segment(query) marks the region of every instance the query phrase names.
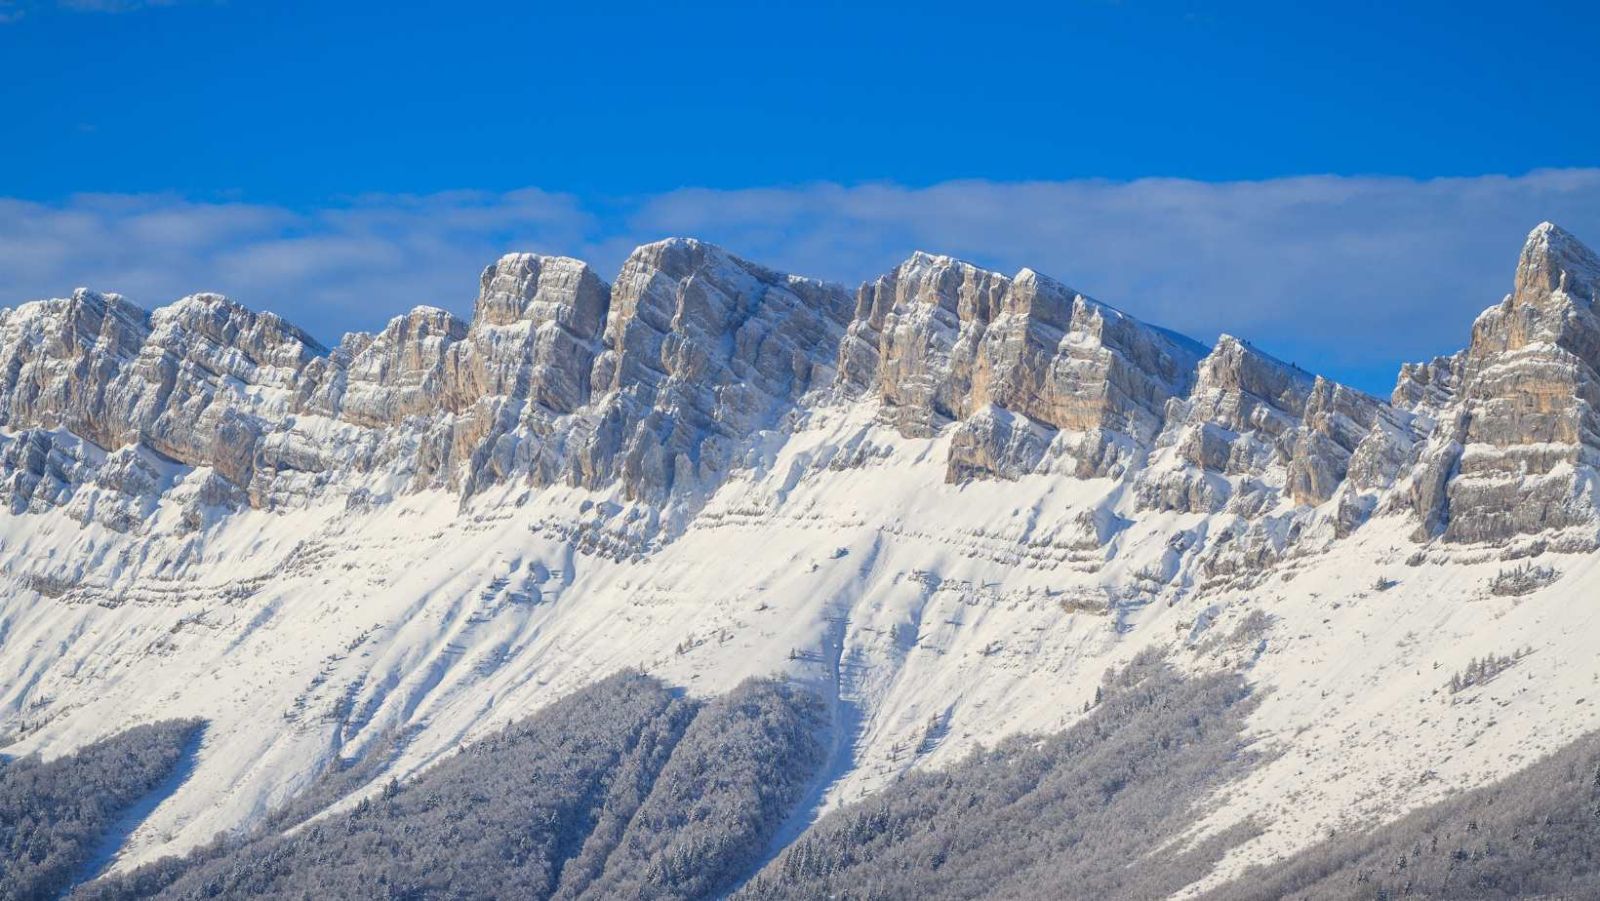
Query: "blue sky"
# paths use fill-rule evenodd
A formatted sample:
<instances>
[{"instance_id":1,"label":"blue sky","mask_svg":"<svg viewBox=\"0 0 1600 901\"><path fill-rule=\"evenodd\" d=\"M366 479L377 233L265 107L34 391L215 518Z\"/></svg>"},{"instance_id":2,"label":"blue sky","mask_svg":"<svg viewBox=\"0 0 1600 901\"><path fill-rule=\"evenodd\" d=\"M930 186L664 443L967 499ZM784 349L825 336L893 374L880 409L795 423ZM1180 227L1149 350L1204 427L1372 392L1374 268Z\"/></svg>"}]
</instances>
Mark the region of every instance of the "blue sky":
<instances>
[{"instance_id":1,"label":"blue sky","mask_svg":"<svg viewBox=\"0 0 1600 901\"><path fill-rule=\"evenodd\" d=\"M1209 340L1226 328L1307 366L1385 392L1399 361L1459 348L1477 311L1505 292L1522 234L1549 218L1600 244L1600 12L1582 3L1239 4L1126 2L1035 4L618 4L206 2L0 0L0 305L64 292L83 282L154 306L196 289L222 290L253 306L276 308L329 341L422 302L470 310L476 270L505 249L584 255L609 275L633 243L687 231L768 263L849 282L873 275L920 246L1008 269L1029 264L1141 316Z\"/></svg>"}]
</instances>

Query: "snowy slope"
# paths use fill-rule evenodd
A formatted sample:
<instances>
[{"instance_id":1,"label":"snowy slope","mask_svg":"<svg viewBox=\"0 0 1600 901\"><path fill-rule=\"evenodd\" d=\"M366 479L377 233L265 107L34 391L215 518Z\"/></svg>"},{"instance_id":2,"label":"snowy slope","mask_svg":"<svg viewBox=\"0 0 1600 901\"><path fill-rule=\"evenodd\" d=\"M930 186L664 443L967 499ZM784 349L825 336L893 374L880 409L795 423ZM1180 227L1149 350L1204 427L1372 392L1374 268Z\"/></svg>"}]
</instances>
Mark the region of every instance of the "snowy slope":
<instances>
[{"instance_id":1,"label":"snowy slope","mask_svg":"<svg viewBox=\"0 0 1600 901\"><path fill-rule=\"evenodd\" d=\"M1255 817L1266 831L1234 853L1212 879L1503 774L1600 725L1591 419L1581 342L1508 325L1521 347L1491 346L1482 319L1456 386L1440 375L1421 393L1410 366L1391 405L1298 372L1230 338L1209 354L1027 273L1012 280L924 254L858 294L770 272L694 242L643 249L614 289L605 334L569 316L599 290L575 261L546 264L578 306L547 306L548 284L503 311L507 280L528 286L528 257L492 266L471 328L418 311L325 357L288 327L209 302L208 368L178 363L167 382L218 425L199 443L132 376L112 375L111 404L41 415L59 364L39 347L36 304L0 320L12 356L5 454L11 512L0 517L0 734L14 738L4 753L60 754L134 723L192 715L211 722L194 774L134 835L116 863L124 869L249 824L334 764L401 735L401 754L372 784L406 774L621 667L638 666L694 693L720 693L750 675L784 673L833 701L839 738L822 805L860 798L912 766L937 766L1014 732L1056 730L1080 716L1102 673L1154 644L1194 669L1243 664L1264 695L1251 727L1276 757L1216 799L1208 829ZM1594 317L1588 259L1540 228L1500 320ZM116 373L169 371L150 343L174 316L106 315L103 304L88 333ZM1532 391L1571 398L1571 415L1474 430L1475 415ZM1546 530L1492 520L1477 505L1548 496L1566 485ZM1475 658L1530 650L1489 683L1452 692L1449 681ZM1501 479L1472 460L1510 455L1541 464ZM234 422L255 444L247 466L226 451ZM1439 504L1475 531L1456 536L1430 524ZM1550 246L1571 257L1570 276L1545 277ZM573 401L578 369L593 400ZM142 423L117 438L117 415ZM1455 490L1463 467L1478 487Z\"/></svg>"}]
</instances>

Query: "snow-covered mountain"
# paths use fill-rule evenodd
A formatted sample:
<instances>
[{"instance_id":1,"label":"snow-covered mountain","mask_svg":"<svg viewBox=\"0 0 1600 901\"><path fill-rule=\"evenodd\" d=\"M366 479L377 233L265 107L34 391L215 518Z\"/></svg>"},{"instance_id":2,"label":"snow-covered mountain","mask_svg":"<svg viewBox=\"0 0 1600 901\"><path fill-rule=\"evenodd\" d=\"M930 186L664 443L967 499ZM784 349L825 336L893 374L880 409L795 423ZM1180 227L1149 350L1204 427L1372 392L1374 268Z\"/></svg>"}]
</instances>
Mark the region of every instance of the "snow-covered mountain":
<instances>
[{"instance_id":1,"label":"snow-covered mountain","mask_svg":"<svg viewBox=\"0 0 1600 901\"><path fill-rule=\"evenodd\" d=\"M692 239L639 247L610 286L580 260L515 253L485 269L472 321L422 307L328 349L282 319L203 293L151 312L89 290L0 312L0 734L9 753L60 754L139 722L198 717L210 723L192 775L134 833L116 864L127 868L257 821L334 765L399 739L400 754L369 785L415 773L461 746L624 667L636 666L699 695L724 692L748 676L778 674L812 687L833 704L835 747L819 807L859 798L914 767L941 766L1012 733L1056 731L1081 717L1104 671L1155 645L1197 671L1244 665L1262 700L1249 721L1268 759L1216 797L1207 830L1252 818L1265 828L1196 889L1354 824L1376 822L1514 771L1600 725L1600 554L1600 258L1559 227L1543 223L1527 238L1509 295L1477 317L1461 353L1403 368L1387 401L1294 368L1229 335L1210 347L1137 320L1029 269L1010 277L921 252L859 290L775 272ZM1515 660L1495 678L1463 686L1451 679L1485 655Z\"/></svg>"}]
</instances>

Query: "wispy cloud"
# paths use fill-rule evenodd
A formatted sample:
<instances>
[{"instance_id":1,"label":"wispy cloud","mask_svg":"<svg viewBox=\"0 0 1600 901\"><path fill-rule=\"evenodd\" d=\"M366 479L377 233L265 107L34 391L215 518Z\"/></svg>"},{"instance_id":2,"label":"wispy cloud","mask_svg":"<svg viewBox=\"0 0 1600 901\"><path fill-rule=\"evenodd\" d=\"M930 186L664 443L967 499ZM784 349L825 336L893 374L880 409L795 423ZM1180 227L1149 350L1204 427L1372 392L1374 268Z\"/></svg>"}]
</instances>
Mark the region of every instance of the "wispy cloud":
<instances>
[{"instance_id":1,"label":"wispy cloud","mask_svg":"<svg viewBox=\"0 0 1600 901\"><path fill-rule=\"evenodd\" d=\"M886 271L916 248L951 253L1006 272L1029 265L1148 320L1209 340L1222 330L1240 334L1304 365L1383 391L1398 362L1462 347L1474 316L1508 289L1521 239L1536 222L1551 218L1592 241L1600 241L1600 169L1543 171L1521 176L1423 180L1326 176L1225 183L1169 180L1002 183L963 180L922 187L823 184L731 191L691 189L603 204L539 190L372 196L305 211L247 203L208 203L167 196L83 195L52 204L0 199L0 304L62 294L78 283L120 292L150 306L199 290L221 290L250 305L275 309L329 341L346 329L371 328L418 302L469 312L480 268L510 249L563 253L592 260L604 275L614 272L633 245L669 235L695 235L777 268L853 283Z\"/></svg>"},{"instance_id":2,"label":"wispy cloud","mask_svg":"<svg viewBox=\"0 0 1600 901\"><path fill-rule=\"evenodd\" d=\"M32 11L51 8L83 13L120 13L155 7L177 6L182 0L0 0L0 24L8 24L21 21Z\"/></svg>"},{"instance_id":3,"label":"wispy cloud","mask_svg":"<svg viewBox=\"0 0 1600 901\"><path fill-rule=\"evenodd\" d=\"M202 203L161 195L82 195L54 205L0 198L0 304L60 294L79 284L120 292L149 307L198 291L221 291L255 307L273 309L329 340L344 330L379 327L387 316L423 303L470 311L476 273L500 253L516 248L555 252L581 247L594 222L573 198L532 190L500 194L474 192L369 198L309 212L244 203Z\"/></svg>"},{"instance_id":4,"label":"wispy cloud","mask_svg":"<svg viewBox=\"0 0 1600 901\"><path fill-rule=\"evenodd\" d=\"M179 0L56 0L59 6L66 9L83 12L125 12L144 8L175 5Z\"/></svg>"}]
</instances>

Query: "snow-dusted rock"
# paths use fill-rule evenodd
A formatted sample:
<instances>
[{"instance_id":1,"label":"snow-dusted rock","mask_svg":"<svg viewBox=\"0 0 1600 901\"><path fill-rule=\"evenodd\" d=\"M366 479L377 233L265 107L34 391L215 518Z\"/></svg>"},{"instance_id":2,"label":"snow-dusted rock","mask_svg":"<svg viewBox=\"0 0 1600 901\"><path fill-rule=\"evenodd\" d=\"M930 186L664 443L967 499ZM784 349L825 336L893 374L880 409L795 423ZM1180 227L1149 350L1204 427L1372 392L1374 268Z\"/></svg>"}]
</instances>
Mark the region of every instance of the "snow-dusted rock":
<instances>
[{"instance_id":1,"label":"snow-dusted rock","mask_svg":"<svg viewBox=\"0 0 1600 901\"><path fill-rule=\"evenodd\" d=\"M1287 488L1291 500L1300 505L1316 506L1329 500L1346 479L1356 452L1365 439L1388 413L1385 403L1367 394L1318 376L1315 380L1302 413L1301 423L1293 437L1289 452Z\"/></svg>"},{"instance_id":2,"label":"snow-dusted rock","mask_svg":"<svg viewBox=\"0 0 1600 901\"><path fill-rule=\"evenodd\" d=\"M1211 353L1201 362L1193 392L1186 398L1172 402L1168 412L1168 424L1160 440L1161 451L1139 479L1137 494L1141 508L1190 512L1250 512L1284 492L1295 439L1316 383L1312 375L1268 355L1231 335L1223 335Z\"/></svg>"},{"instance_id":3,"label":"snow-dusted rock","mask_svg":"<svg viewBox=\"0 0 1600 901\"><path fill-rule=\"evenodd\" d=\"M1552 529L1575 541L1594 531L1600 334L1593 306L1600 261L1570 235L1546 223L1529 236L1512 294L1481 316L1463 353L1403 369L1389 404L1291 367L1228 335L1212 350L1134 319L1027 268L1013 278L923 252L851 295L838 286L774 272L692 239L673 239L637 249L612 289L580 260L512 253L485 270L471 323L430 307L396 317L378 334L350 334L331 353L276 315L255 313L216 295L196 294L148 315L119 297L86 291L0 313L0 421L12 432L62 430L103 453L51 468L53 438L20 439L6 457L15 507L67 502L113 451L135 446L226 481L253 507L303 503L350 481L473 493L507 481L620 488L627 498L694 509L790 411L819 403L875 404L881 420L909 438L947 437L944 471L951 482L1042 473L1132 481L1139 509L1261 516L1277 508L1328 508L1341 535L1380 511L1414 515L1420 536L1493 543Z\"/></svg>"},{"instance_id":4,"label":"snow-dusted rock","mask_svg":"<svg viewBox=\"0 0 1600 901\"><path fill-rule=\"evenodd\" d=\"M1475 320L1470 345L1458 355L1403 368L1392 402L1407 418L1416 441L1413 467L1398 480L1404 492L1392 501L1406 501L1419 522L1418 538L1439 536L1450 542L1502 544L1532 537L1534 541L1593 547L1600 535L1597 486L1600 457L1600 421L1595 417L1600 398L1600 323L1594 305L1600 286L1600 258L1561 228L1544 222L1529 235L1520 259L1512 292Z\"/></svg>"},{"instance_id":5,"label":"snow-dusted rock","mask_svg":"<svg viewBox=\"0 0 1600 901\"><path fill-rule=\"evenodd\" d=\"M610 303L610 288L586 263L568 258L512 253L485 270L467 345L457 349L452 397L445 406L461 410L488 395L530 400L552 414L570 413L589 402L591 395L590 377Z\"/></svg>"},{"instance_id":6,"label":"snow-dusted rock","mask_svg":"<svg viewBox=\"0 0 1600 901\"><path fill-rule=\"evenodd\" d=\"M637 249L612 289L580 260L511 253L485 270L471 323L435 308L417 308L375 334L350 334L330 353L289 323L204 293L147 314L117 296L86 291L0 313L0 422L14 431L61 429L105 453L134 446L224 479L254 507L304 502L336 483L361 480L472 493L506 481L620 487L628 498L698 505L791 410L813 403L873 403L881 420L909 438L947 435L945 478L955 482L1041 473L1132 480L1140 509L1261 515L1277 507L1329 508L1342 535L1379 510L1415 516L1420 536L1489 543L1555 529L1574 541L1593 528L1600 332L1593 307L1600 262L1572 236L1546 223L1529 236L1512 294L1477 320L1471 345L1460 354L1403 368L1389 404L1289 366L1228 335L1212 350L1134 319L1029 269L1010 277L923 252L851 295L838 286L774 272L697 241L677 238ZM13 504L65 503L103 460L56 468L61 487L50 490L35 438L14 447L5 470L19 474Z\"/></svg>"},{"instance_id":7,"label":"snow-dusted rock","mask_svg":"<svg viewBox=\"0 0 1600 901\"><path fill-rule=\"evenodd\" d=\"M345 349L348 362L329 375L338 387L327 412L360 426L396 426L413 416L438 412L449 383L447 367L453 347L467 336L467 324L441 308L419 307L390 321L387 327L375 336L348 336Z\"/></svg>"},{"instance_id":8,"label":"snow-dusted rock","mask_svg":"<svg viewBox=\"0 0 1600 901\"><path fill-rule=\"evenodd\" d=\"M948 257L917 253L894 271L860 289L856 313L840 350L839 385L846 397L869 393L882 404L884 418L906 436L929 435L955 423L947 474L954 481L975 477L1015 478L1043 467L1086 477L1124 474L1159 433L1166 401L1187 391L1204 348L1186 338L1146 325L1028 268L1011 278Z\"/></svg>"},{"instance_id":9,"label":"snow-dusted rock","mask_svg":"<svg viewBox=\"0 0 1600 901\"><path fill-rule=\"evenodd\" d=\"M695 240L676 239L640 247L626 261L614 287L602 354L597 357L591 378L595 400L591 425L574 455L575 481L592 487L619 479L629 497L663 501L674 489L693 491L708 489L732 465L738 445L770 426L808 389L828 383L850 307L848 293L841 286L777 273Z\"/></svg>"},{"instance_id":10,"label":"snow-dusted rock","mask_svg":"<svg viewBox=\"0 0 1600 901\"><path fill-rule=\"evenodd\" d=\"M212 721L192 775L142 826L120 866L181 850L253 821L327 770L406 735L381 777L409 775L460 745L623 666L641 666L693 691L722 691L748 675L780 673L824 694L845 729L825 803L860 796L915 766L940 765L1010 733L1048 731L1072 721L1105 671L1154 646L1192 667L1243 665L1264 690L1258 728L1285 749L1217 809L1264 825L1258 848L1282 851L1378 810L1386 815L1568 739L1545 712L1560 703L1572 731L1600 727L1588 609L1600 572L1581 539L1595 528L1595 257L1564 232L1542 226L1528 242L1513 295L1480 319L1466 351L1403 369L1389 403L1301 371L1233 337L1207 351L1027 270L1012 278L923 253L857 291L769 270L697 241L671 240L637 249L612 287L580 261L516 253L485 269L471 322L424 307L326 350L282 320L203 294L148 314L116 296L84 291L0 313L0 739L54 754L140 719L198 715ZM1519 665L1532 677L1473 689L1494 703L1459 709L1439 690L1451 669L1529 642L1539 649ZM1536 553L1552 575L1525 597L1493 594L1505 557ZM1437 778L1421 779L1404 747L1446 747ZM1338 746L1338 767L1305 775L1299 748ZM1280 803L1290 782L1306 803Z\"/></svg>"}]
</instances>

